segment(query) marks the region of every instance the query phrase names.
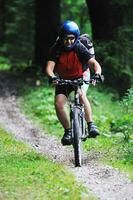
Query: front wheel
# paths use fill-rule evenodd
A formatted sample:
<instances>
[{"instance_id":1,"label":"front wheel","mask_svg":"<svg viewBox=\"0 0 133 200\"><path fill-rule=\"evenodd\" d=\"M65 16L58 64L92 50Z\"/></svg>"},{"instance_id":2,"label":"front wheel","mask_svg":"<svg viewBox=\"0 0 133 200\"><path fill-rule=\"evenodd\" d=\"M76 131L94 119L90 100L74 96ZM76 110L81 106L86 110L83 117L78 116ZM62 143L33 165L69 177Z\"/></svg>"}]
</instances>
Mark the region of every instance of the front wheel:
<instances>
[{"instance_id":1,"label":"front wheel","mask_svg":"<svg viewBox=\"0 0 133 200\"><path fill-rule=\"evenodd\" d=\"M82 126L80 113L80 109L76 107L75 108L73 112L73 140L74 152L75 162L75 166L81 166L82 162L82 156L81 151L82 153L82 142L81 138L82 132Z\"/></svg>"}]
</instances>

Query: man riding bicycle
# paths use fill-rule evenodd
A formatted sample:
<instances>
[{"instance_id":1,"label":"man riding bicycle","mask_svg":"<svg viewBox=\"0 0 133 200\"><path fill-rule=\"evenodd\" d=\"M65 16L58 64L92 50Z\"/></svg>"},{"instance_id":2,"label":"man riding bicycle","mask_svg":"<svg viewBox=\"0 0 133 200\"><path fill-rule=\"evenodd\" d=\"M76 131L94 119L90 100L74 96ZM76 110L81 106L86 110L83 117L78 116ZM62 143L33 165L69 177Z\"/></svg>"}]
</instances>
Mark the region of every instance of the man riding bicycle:
<instances>
[{"instance_id":1,"label":"man riding bicycle","mask_svg":"<svg viewBox=\"0 0 133 200\"><path fill-rule=\"evenodd\" d=\"M65 104L67 101L69 94L75 89L71 86L63 85L58 85L58 78L64 79L71 80L77 79L81 77L90 79L90 69L93 69L95 74L94 77L99 77L101 74L101 67L99 63L95 59L93 54L90 54L89 50L81 43L79 39L80 35L80 31L78 25L72 21L68 20L63 23L60 29L59 33L59 37L56 42L52 47L50 53L47 63L46 72L49 78L49 82L55 84L55 107L57 116L64 129L64 133L63 137L61 141L63 145L71 145L71 132L70 121L66 111L65 110ZM96 126L93 121L92 111L91 106L87 98L86 94L88 87L87 83L81 86L80 97L80 103L84 104L85 114L85 118L87 122L88 128L88 137L96 138L100 134Z\"/></svg>"}]
</instances>

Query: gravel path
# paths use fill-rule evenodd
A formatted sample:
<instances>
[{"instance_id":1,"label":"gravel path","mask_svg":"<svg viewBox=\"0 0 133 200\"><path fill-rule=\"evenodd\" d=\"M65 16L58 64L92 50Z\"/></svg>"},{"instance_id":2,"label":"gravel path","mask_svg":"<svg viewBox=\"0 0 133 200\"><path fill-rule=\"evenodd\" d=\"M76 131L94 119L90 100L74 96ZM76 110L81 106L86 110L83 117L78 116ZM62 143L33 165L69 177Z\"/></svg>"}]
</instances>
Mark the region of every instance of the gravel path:
<instances>
[{"instance_id":1,"label":"gravel path","mask_svg":"<svg viewBox=\"0 0 133 200\"><path fill-rule=\"evenodd\" d=\"M7 76L0 72L1 81L0 79L0 122L6 130L10 132L15 138L29 144L33 147L39 152L45 155L50 159L55 162L62 163L68 167L68 169L74 173L78 181L82 182L98 199L105 200L133 200L133 182L129 181L127 176L121 173L120 171L109 166L104 166L100 165L97 161L99 155L89 155L85 154L83 155L84 165L80 168L75 168L73 164L73 151L71 147L63 147L58 140L54 136L50 136L35 126L21 113L16 101L16 89L15 85Z\"/></svg>"}]
</instances>

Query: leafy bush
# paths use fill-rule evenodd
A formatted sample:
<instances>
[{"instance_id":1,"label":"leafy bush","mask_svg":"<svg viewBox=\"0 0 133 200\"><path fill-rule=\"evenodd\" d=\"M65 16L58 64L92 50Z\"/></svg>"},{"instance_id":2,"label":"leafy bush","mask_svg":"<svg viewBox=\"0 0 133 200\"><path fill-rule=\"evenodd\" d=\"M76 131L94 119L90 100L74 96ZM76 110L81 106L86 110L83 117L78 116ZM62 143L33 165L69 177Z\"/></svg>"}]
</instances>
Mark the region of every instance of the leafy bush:
<instances>
[{"instance_id":1,"label":"leafy bush","mask_svg":"<svg viewBox=\"0 0 133 200\"><path fill-rule=\"evenodd\" d=\"M103 72L105 76L105 83L114 88L118 91L121 96L124 95L127 90L128 89L132 86L133 82L133 64L132 66L133 60L133 27L123 27L118 29L114 40L106 42L104 42L96 44L96 55L98 55L99 59L102 63L103 67Z\"/></svg>"},{"instance_id":2,"label":"leafy bush","mask_svg":"<svg viewBox=\"0 0 133 200\"><path fill-rule=\"evenodd\" d=\"M123 105L125 112L126 113L130 115L131 117L133 114L133 88L132 88L130 89L129 89L127 94L123 99L123 100L121 104Z\"/></svg>"},{"instance_id":3,"label":"leafy bush","mask_svg":"<svg viewBox=\"0 0 133 200\"><path fill-rule=\"evenodd\" d=\"M125 141L129 141L131 134L132 136L133 125L132 127L133 122L133 118L132 120L128 115L124 115L123 118L117 120L112 122L111 125L111 129L112 133L122 133L124 135L124 139Z\"/></svg>"},{"instance_id":4,"label":"leafy bush","mask_svg":"<svg viewBox=\"0 0 133 200\"><path fill-rule=\"evenodd\" d=\"M8 59L9 58L3 57L5 56L0 56L0 70L9 70L10 68L10 63Z\"/></svg>"},{"instance_id":5,"label":"leafy bush","mask_svg":"<svg viewBox=\"0 0 133 200\"><path fill-rule=\"evenodd\" d=\"M133 108L132 110L133 106L133 88L131 88L130 90L129 88L127 95L125 96L121 102L121 105L123 109L124 113L123 117L113 122L111 127L111 131L115 133L119 133L118 132L123 134L124 135L124 139L127 141L128 141L132 138L133 134Z\"/></svg>"}]
</instances>

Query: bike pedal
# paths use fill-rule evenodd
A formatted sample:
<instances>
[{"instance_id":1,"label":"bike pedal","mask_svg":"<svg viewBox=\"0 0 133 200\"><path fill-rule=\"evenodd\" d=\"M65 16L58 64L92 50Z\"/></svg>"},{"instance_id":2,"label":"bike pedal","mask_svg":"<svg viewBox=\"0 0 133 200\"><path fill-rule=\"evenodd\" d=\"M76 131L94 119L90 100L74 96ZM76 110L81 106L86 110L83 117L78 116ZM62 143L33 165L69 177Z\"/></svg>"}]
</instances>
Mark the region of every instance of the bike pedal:
<instances>
[{"instance_id":1,"label":"bike pedal","mask_svg":"<svg viewBox=\"0 0 133 200\"><path fill-rule=\"evenodd\" d=\"M88 136L87 136L83 138L82 139L83 142L87 140Z\"/></svg>"}]
</instances>

